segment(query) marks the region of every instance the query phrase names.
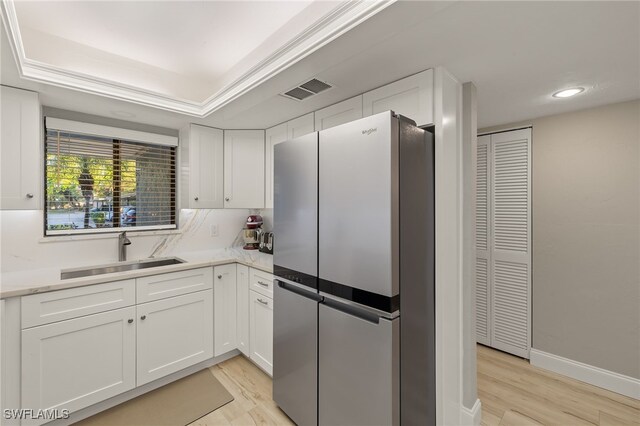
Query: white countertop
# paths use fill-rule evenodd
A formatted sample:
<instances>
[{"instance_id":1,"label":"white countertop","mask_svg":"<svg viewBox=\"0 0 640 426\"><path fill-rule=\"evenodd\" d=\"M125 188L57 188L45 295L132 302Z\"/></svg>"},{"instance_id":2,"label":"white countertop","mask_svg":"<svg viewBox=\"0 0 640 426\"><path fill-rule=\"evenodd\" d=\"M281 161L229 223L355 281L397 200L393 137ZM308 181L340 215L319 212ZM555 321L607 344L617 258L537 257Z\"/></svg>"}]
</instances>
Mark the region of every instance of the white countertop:
<instances>
[{"instance_id":1,"label":"white countertop","mask_svg":"<svg viewBox=\"0 0 640 426\"><path fill-rule=\"evenodd\" d=\"M29 270L0 273L0 299L15 297L31 294L77 287L101 283L191 269L233 263L239 263L271 273L273 269L273 256L256 250L246 251L239 248L228 248L220 250L195 252L187 253L179 253L171 255L186 261L185 263L146 269L105 274L94 276L61 280L60 275L61 270L68 267L58 268L35 269Z\"/></svg>"}]
</instances>

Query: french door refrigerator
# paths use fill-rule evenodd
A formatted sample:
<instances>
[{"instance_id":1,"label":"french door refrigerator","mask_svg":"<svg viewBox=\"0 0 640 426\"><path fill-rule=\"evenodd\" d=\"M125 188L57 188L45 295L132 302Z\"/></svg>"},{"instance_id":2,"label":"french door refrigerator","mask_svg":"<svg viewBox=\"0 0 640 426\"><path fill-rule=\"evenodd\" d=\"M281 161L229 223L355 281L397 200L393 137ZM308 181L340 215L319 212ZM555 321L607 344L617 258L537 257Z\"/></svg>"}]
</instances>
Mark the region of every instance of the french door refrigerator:
<instances>
[{"instance_id":1,"label":"french door refrigerator","mask_svg":"<svg viewBox=\"0 0 640 426\"><path fill-rule=\"evenodd\" d=\"M434 204L433 135L389 111L279 144L275 148L274 230L279 239L274 255L274 271L277 282L274 298L274 400L299 425L435 425L435 373Z\"/></svg>"}]
</instances>

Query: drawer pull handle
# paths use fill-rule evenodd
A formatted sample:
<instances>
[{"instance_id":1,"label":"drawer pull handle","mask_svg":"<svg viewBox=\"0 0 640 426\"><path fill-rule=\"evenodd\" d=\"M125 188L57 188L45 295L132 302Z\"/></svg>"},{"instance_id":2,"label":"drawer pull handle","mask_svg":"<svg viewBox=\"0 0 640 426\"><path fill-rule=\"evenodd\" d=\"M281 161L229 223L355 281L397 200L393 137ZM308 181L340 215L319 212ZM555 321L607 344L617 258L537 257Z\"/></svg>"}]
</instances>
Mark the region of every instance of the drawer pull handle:
<instances>
[{"instance_id":1,"label":"drawer pull handle","mask_svg":"<svg viewBox=\"0 0 640 426\"><path fill-rule=\"evenodd\" d=\"M27 192L26 197L30 199L34 198L34 194L32 193L28 193Z\"/></svg>"},{"instance_id":2,"label":"drawer pull handle","mask_svg":"<svg viewBox=\"0 0 640 426\"><path fill-rule=\"evenodd\" d=\"M259 300L257 301L264 305L268 305L268 302L265 301L260 298L256 300Z\"/></svg>"},{"instance_id":3,"label":"drawer pull handle","mask_svg":"<svg viewBox=\"0 0 640 426\"><path fill-rule=\"evenodd\" d=\"M140 318L141 320L145 320L146 319L146 315L142 315Z\"/></svg>"},{"instance_id":4,"label":"drawer pull handle","mask_svg":"<svg viewBox=\"0 0 640 426\"><path fill-rule=\"evenodd\" d=\"M217 275L218 279L222 279L222 275L218 275L218 277Z\"/></svg>"},{"instance_id":5,"label":"drawer pull handle","mask_svg":"<svg viewBox=\"0 0 640 426\"><path fill-rule=\"evenodd\" d=\"M198 201L199 199L198 195L197 197L196 195L194 198L195 201Z\"/></svg>"},{"instance_id":6,"label":"drawer pull handle","mask_svg":"<svg viewBox=\"0 0 640 426\"><path fill-rule=\"evenodd\" d=\"M263 281L258 281L258 285L259 284L265 287L269 287L269 284L267 283L261 282Z\"/></svg>"},{"instance_id":7,"label":"drawer pull handle","mask_svg":"<svg viewBox=\"0 0 640 426\"><path fill-rule=\"evenodd\" d=\"M128 319L128 321L126 321L130 324L133 323L133 319Z\"/></svg>"},{"instance_id":8,"label":"drawer pull handle","mask_svg":"<svg viewBox=\"0 0 640 426\"><path fill-rule=\"evenodd\" d=\"M229 202L231 200L229 199L231 198L227 197L226 196L225 201Z\"/></svg>"}]
</instances>

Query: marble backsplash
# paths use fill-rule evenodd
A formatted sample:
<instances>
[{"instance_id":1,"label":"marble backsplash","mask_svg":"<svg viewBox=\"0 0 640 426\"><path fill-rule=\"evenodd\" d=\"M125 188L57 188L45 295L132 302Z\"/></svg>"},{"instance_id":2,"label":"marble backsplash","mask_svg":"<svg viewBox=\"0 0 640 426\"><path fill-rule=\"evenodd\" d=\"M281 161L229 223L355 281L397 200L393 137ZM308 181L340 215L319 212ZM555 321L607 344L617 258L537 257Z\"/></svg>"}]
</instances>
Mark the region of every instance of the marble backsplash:
<instances>
[{"instance_id":1,"label":"marble backsplash","mask_svg":"<svg viewBox=\"0 0 640 426\"><path fill-rule=\"evenodd\" d=\"M41 210L19 211L0 211L0 255L2 272L8 272L42 268L57 267L63 268L114 262L118 260L116 234L92 236L81 235L72 237L43 237L43 215ZM179 255L180 253L221 249L242 244L241 231L247 215L255 212L265 215L265 229L271 230L272 209L259 211L244 209L210 209L186 210L180 210L179 219L180 230L176 232L127 232L132 243L128 248L128 259L135 259ZM214 237L211 233L212 224L218 227L218 235Z\"/></svg>"}]
</instances>

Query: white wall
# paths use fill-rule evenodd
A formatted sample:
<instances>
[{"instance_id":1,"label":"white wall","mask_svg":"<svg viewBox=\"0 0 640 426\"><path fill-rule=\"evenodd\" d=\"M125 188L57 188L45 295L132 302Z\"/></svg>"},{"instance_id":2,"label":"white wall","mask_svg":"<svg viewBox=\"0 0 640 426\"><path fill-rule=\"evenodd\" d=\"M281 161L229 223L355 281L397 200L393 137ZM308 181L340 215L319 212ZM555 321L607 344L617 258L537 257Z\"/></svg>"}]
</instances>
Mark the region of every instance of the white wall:
<instances>
[{"instance_id":1,"label":"white wall","mask_svg":"<svg viewBox=\"0 0 640 426\"><path fill-rule=\"evenodd\" d=\"M640 380L640 101L636 100L547 117L480 130L484 132L533 125L532 150L532 211L533 285L532 348Z\"/></svg>"},{"instance_id":2,"label":"white wall","mask_svg":"<svg viewBox=\"0 0 640 426\"><path fill-rule=\"evenodd\" d=\"M29 210L27 211L0 211L0 228L1 268L2 272L39 268L58 267L62 268L86 265L114 262L118 260L117 244L117 234L93 236L57 237L43 237L43 210ZM181 210L179 216L180 232L157 234L152 231L128 232L132 244L128 248L128 259L137 259L155 256L177 255L186 252L219 249L231 246L243 227L249 211L245 209L218 209L216 210ZM211 227L214 224L218 226L218 237L211 237Z\"/></svg>"}]
</instances>

